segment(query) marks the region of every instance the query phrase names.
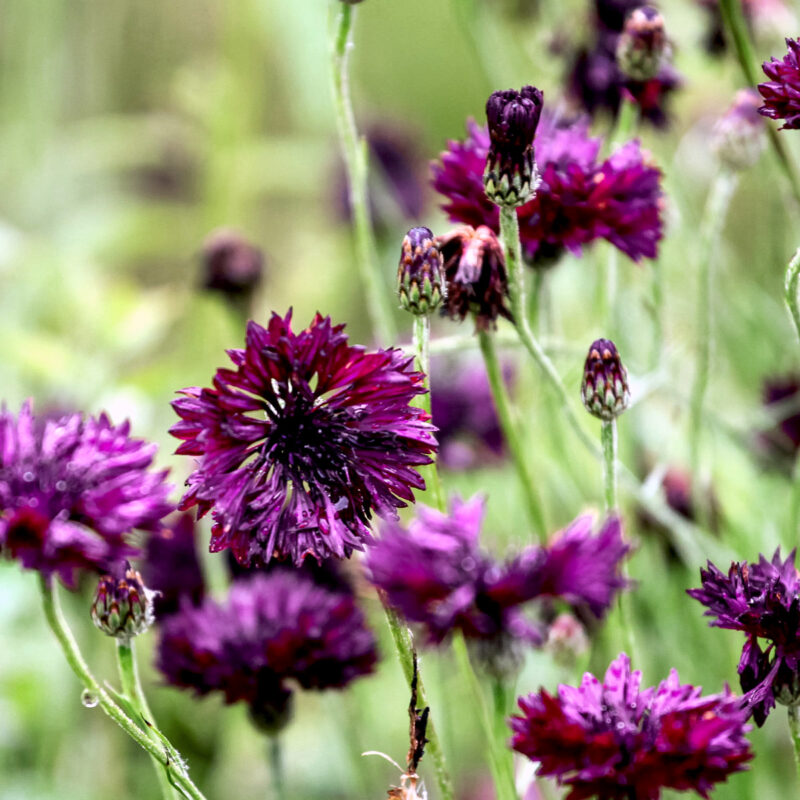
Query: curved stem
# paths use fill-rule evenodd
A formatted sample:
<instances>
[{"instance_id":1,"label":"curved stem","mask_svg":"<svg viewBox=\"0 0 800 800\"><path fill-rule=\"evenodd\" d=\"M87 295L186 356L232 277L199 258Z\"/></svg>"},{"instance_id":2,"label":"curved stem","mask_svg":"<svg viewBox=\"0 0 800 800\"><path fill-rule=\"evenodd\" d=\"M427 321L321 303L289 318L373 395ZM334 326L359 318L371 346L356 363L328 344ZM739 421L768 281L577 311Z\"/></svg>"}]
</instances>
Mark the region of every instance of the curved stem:
<instances>
[{"instance_id":1,"label":"curved stem","mask_svg":"<svg viewBox=\"0 0 800 800\"><path fill-rule=\"evenodd\" d=\"M603 462L604 487L605 491L605 509L608 513L617 509L617 450L618 444L616 420L602 421L601 438L604 457Z\"/></svg>"},{"instance_id":2,"label":"curved stem","mask_svg":"<svg viewBox=\"0 0 800 800\"><path fill-rule=\"evenodd\" d=\"M478 331L479 343L487 371L487 375L494 403L503 433L522 486L530 521L543 541L548 533L540 500L529 467L523 445L519 435L519 428L515 423L511 404L496 352L492 335L484 331Z\"/></svg>"},{"instance_id":3,"label":"curved stem","mask_svg":"<svg viewBox=\"0 0 800 800\"><path fill-rule=\"evenodd\" d=\"M349 52L352 48L352 26L356 11L356 7L340 0L331 0L332 14L338 14L332 45L332 78L337 124L348 181L349 196L355 235L358 267L366 295L367 314L370 320L373 334L382 346L392 344L396 338L390 294L380 275L369 206L367 185L368 163L368 153L366 140L358 134L350 95L348 65Z\"/></svg>"},{"instance_id":4,"label":"curved stem","mask_svg":"<svg viewBox=\"0 0 800 800\"><path fill-rule=\"evenodd\" d=\"M184 772L181 761L174 758L172 754L176 752L167 742L157 743L140 728L111 697L109 693L98 683L81 654L77 644L63 616L57 594L52 582L40 575L40 588L45 616L50 627L59 642L68 664L83 684L87 692L97 699L98 703L105 713L121 727L145 750L155 759L171 769L170 776L173 784L190 800L205 800L204 796Z\"/></svg>"},{"instance_id":5,"label":"curved stem","mask_svg":"<svg viewBox=\"0 0 800 800\"><path fill-rule=\"evenodd\" d=\"M420 407L432 417L432 404L430 378L430 317L426 315L414 315L413 335L417 361L417 367L424 375L424 386L427 391L419 397ZM433 503L440 511L446 511L445 499L434 454L434 462L419 468L426 481L426 488Z\"/></svg>"},{"instance_id":6,"label":"curved stem","mask_svg":"<svg viewBox=\"0 0 800 800\"><path fill-rule=\"evenodd\" d=\"M698 350L697 364L690 402L690 465L694 487L693 492L699 508L703 506L698 488L700 484L700 447L703 428L704 402L708 382L712 348L711 324L712 320L713 265L718 253L721 236L731 198L738 179L733 173L723 170L715 179L710 190L701 227L701 237L699 250L697 308Z\"/></svg>"},{"instance_id":7,"label":"curved stem","mask_svg":"<svg viewBox=\"0 0 800 800\"><path fill-rule=\"evenodd\" d=\"M133 640L126 641L117 639L117 655L118 665L123 694L125 695L146 726L146 730L152 739L158 743L158 736L150 730L156 727L154 717L149 707L141 685L135 656ZM158 759L152 757L162 795L165 800L172 800L175 796L170 779L168 767Z\"/></svg>"},{"instance_id":8,"label":"curved stem","mask_svg":"<svg viewBox=\"0 0 800 800\"><path fill-rule=\"evenodd\" d=\"M733 41L735 51L746 83L754 89L761 79L757 69L758 60L755 55L741 6L741 0L720 0L719 5L723 22ZM800 179L793 162L774 126L767 124L768 138L780 165L789 183L791 191L796 202L800 203Z\"/></svg>"},{"instance_id":9,"label":"curved stem","mask_svg":"<svg viewBox=\"0 0 800 800\"><path fill-rule=\"evenodd\" d=\"M785 277L785 299L791 315L798 338L800 341L800 308L798 304L798 284L800 280L800 249L798 249L788 265Z\"/></svg>"}]
</instances>

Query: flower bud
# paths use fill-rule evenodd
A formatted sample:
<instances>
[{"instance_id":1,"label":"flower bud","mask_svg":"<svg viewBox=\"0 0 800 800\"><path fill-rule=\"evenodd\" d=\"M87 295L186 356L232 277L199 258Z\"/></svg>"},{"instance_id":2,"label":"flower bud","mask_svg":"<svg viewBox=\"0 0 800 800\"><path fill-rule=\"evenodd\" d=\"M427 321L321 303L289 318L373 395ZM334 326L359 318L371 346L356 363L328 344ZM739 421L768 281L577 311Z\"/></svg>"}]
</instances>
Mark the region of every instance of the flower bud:
<instances>
[{"instance_id":1,"label":"flower bud","mask_svg":"<svg viewBox=\"0 0 800 800\"><path fill-rule=\"evenodd\" d=\"M598 339L591 345L585 364L581 391L584 407L594 416L605 421L611 421L628 408L630 401L630 394L627 381L627 371L622 362L615 345L611 340Z\"/></svg>"},{"instance_id":2,"label":"flower bud","mask_svg":"<svg viewBox=\"0 0 800 800\"><path fill-rule=\"evenodd\" d=\"M763 117L757 112L762 103L758 92L750 87L738 91L732 105L714 126L712 147L723 164L734 170L742 170L753 166L759 159L766 145L766 133Z\"/></svg>"},{"instance_id":3,"label":"flower bud","mask_svg":"<svg viewBox=\"0 0 800 800\"><path fill-rule=\"evenodd\" d=\"M663 17L658 10L650 6L643 6L632 11L627 17L624 28L618 40L616 53L618 65L623 73L634 80L643 82L655 78L659 71L667 46Z\"/></svg>"},{"instance_id":4,"label":"flower bud","mask_svg":"<svg viewBox=\"0 0 800 800\"><path fill-rule=\"evenodd\" d=\"M487 197L500 207L515 207L523 205L533 197L540 181L534 158L533 142L543 105L542 91L531 86L524 86L520 91L510 90L494 92L487 101L486 110L489 134L491 142L484 172L484 186Z\"/></svg>"},{"instance_id":5,"label":"flower bud","mask_svg":"<svg viewBox=\"0 0 800 800\"><path fill-rule=\"evenodd\" d=\"M207 290L219 292L233 303L249 300L260 284L263 276L263 252L235 231L223 228L212 232L204 242L202 253L202 287Z\"/></svg>"},{"instance_id":6,"label":"flower bud","mask_svg":"<svg viewBox=\"0 0 800 800\"><path fill-rule=\"evenodd\" d=\"M397 276L397 292L401 307L416 315L428 315L439 307L444 297L446 289L443 279L443 262L441 254L431 231L425 227L416 227L408 231L403 241Z\"/></svg>"},{"instance_id":7,"label":"flower bud","mask_svg":"<svg viewBox=\"0 0 800 800\"><path fill-rule=\"evenodd\" d=\"M566 667L574 667L578 658L588 651L589 645L589 640L583 625L572 613L562 613L557 616L548 629L545 647L552 656L555 662Z\"/></svg>"},{"instance_id":8,"label":"flower bud","mask_svg":"<svg viewBox=\"0 0 800 800\"><path fill-rule=\"evenodd\" d=\"M145 587L140 574L126 561L123 567L117 570L116 575L105 575L100 578L91 610L92 619L96 627L107 635L125 641L144 632L151 626L154 619L152 597L153 593Z\"/></svg>"}]
</instances>

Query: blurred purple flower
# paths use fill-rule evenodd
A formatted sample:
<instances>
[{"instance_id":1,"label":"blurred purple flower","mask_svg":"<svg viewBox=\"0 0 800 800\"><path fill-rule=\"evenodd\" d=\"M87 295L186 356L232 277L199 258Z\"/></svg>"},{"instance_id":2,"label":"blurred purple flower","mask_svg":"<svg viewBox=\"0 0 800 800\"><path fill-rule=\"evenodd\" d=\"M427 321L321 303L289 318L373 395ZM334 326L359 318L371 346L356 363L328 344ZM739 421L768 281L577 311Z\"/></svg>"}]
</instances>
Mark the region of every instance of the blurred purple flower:
<instances>
[{"instance_id":1,"label":"blurred purple flower","mask_svg":"<svg viewBox=\"0 0 800 800\"><path fill-rule=\"evenodd\" d=\"M659 800L662 789L693 790L707 798L710 789L744 767L753 756L745 734L749 729L738 698L727 692L702 697L700 687L682 685L675 670L656 687L640 690L641 672L631 672L629 657L623 653L608 667L603 683L587 672L578 688L560 685L554 697L544 690L519 699L522 715L511 717L512 747L539 764L538 774L555 777L560 785L570 787L566 800L583 800L596 797L602 800Z\"/></svg>"},{"instance_id":2,"label":"blurred purple flower","mask_svg":"<svg viewBox=\"0 0 800 800\"><path fill-rule=\"evenodd\" d=\"M661 171L648 163L636 140L619 147L606 161L598 162L601 140L588 136L588 122L583 120L565 127L555 122L552 116L543 114L534 142L541 181L534 199L517 209L522 246L527 259L533 261L543 256L549 261L565 249L580 255L583 246L599 239L606 239L635 261L656 257L658 241L662 238L662 212ZM476 227L483 225L499 232L499 211L484 194L483 175L490 140L485 127L469 120L467 138L463 141L451 140L439 160L432 165L434 187L446 200L442 207L451 220Z\"/></svg>"},{"instance_id":3,"label":"blurred purple flower","mask_svg":"<svg viewBox=\"0 0 800 800\"><path fill-rule=\"evenodd\" d=\"M785 120L780 129L800 129L800 41L786 37L787 53L781 60L774 58L762 65L764 73L770 80L758 85L758 89L765 102L759 110L763 116L778 120Z\"/></svg>"},{"instance_id":4,"label":"blurred purple flower","mask_svg":"<svg viewBox=\"0 0 800 800\"><path fill-rule=\"evenodd\" d=\"M227 704L243 701L249 704L254 718L267 728L277 728L286 722L293 684L309 689L342 688L359 676L371 673L377 660L376 643L352 595L326 590L294 571L283 570L269 575L258 575L234 583L223 606L208 598L199 608L184 604L180 612L164 621L156 663L170 684L193 689L199 696L221 691Z\"/></svg>"},{"instance_id":5,"label":"blurred purple flower","mask_svg":"<svg viewBox=\"0 0 800 800\"><path fill-rule=\"evenodd\" d=\"M767 411L775 415L776 423L774 427L761 432L757 443L767 457L782 467L791 469L800 446L800 376L790 374L768 378L764 381L762 389L762 399Z\"/></svg>"},{"instance_id":6,"label":"blurred purple flower","mask_svg":"<svg viewBox=\"0 0 800 800\"><path fill-rule=\"evenodd\" d=\"M741 686L745 694L746 707L751 711L757 725L761 727L776 701L791 706L800 701L800 583L795 565L795 550L783 562L778 548L770 562L760 555L758 564L732 563L727 576L709 561L706 570L701 570L702 588L688 590L688 594L707 608L705 615L715 619L709 625L746 633L746 640L738 667ZM763 651L759 639L765 639L769 644Z\"/></svg>"},{"instance_id":7,"label":"blurred purple flower","mask_svg":"<svg viewBox=\"0 0 800 800\"><path fill-rule=\"evenodd\" d=\"M80 571L107 572L115 562L138 555L138 550L127 543L124 536L135 529L157 530L161 519L174 508L167 500L171 486L165 482L167 471L151 470L157 446L129 436L129 422L114 427L106 415L86 418L77 413L42 421L35 417L29 400L16 418L4 408L0 413L0 548L26 568L38 570L46 579L56 574L64 584L73 589Z\"/></svg>"},{"instance_id":8,"label":"blurred purple flower","mask_svg":"<svg viewBox=\"0 0 800 800\"><path fill-rule=\"evenodd\" d=\"M414 468L430 462L437 445L426 413L410 404L424 390L422 374L413 370L413 359L395 348L368 354L363 347L349 345L343 327L317 315L308 328L297 333L291 329L291 311L283 318L274 313L266 329L252 321L247 324L246 348L227 351L236 369L218 369L213 388L189 388L172 404L181 419L170 432L183 441L176 452L200 458L196 468L189 478L181 509L198 505L200 516L213 509L212 552L230 547L238 561L248 566L290 556L296 565L306 558L347 557L371 540L369 522L373 511L387 517L413 499L412 488L424 489L424 482Z\"/></svg>"}]
</instances>

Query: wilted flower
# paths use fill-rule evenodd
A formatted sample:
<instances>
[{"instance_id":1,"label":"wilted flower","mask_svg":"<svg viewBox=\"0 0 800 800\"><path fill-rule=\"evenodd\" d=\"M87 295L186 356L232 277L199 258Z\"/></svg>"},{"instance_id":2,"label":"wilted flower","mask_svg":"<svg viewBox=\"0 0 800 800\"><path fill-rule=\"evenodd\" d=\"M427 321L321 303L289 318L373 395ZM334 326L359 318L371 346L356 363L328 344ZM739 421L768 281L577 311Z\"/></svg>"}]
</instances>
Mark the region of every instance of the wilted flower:
<instances>
[{"instance_id":1,"label":"wilted flower","mask_svg":"<svg viewBox=\"0 0 800 800\"><path fill-rule=\"evenodd\" d=\"M65 585L73 588L80 571L104 572L115 562L138 555L138 550L125 541L125 535L136 529L157 530L160 520L174 508L166 501L171 487L165 481L167 472L151 470L157 446L129 436L129 422L114 427L106 415L86 418L77 413L42 422L34 417L30 400L24 404L17 418L4 409L0 413L0 546L6 554L48 578L57 574Z\"/></svg>"},{"instance_id":2,"label":"wilted flower","mask_svg":"<svg viewBox=\"0 0 800 800\"><path fill-rule=\"evenodd\" d=\"M541 182L533 199L517 209L523 253L528 260L535 262L543 258L550 262L565 249L580 255L583 246L599 239L606 239L635 261L656 257L658 241L662 238L660 171L647 163L638 143L633 141L622 146L603 162L598 162L601 140L590 137L586 120L562 128L546 113L538 126L535 144ZM433 164L434 188L447 199L442 207L452 221L477 227L484 225L499 233L499 210L485 195L482 174L489 147L489 137L485 128L470 120L466 141L450 141L439 162Z\"/></svg>"},{"instance_id":3,"label":"wilted flower","mask_svg":"<svg viewBox=\"0 0 800 800\"><path fill-rule=\"evenodd\" d=\"M555 697L544 690L519 699L522 715L510 718L514 749L539 763L538 774L555 777L559 784L570 788L567 800L583 800L596 797L602 800L658 800L663 789L695 791L707 798L712 787L743 768L752 755L745 733L749 730L739 699L727 692L702 697L700 687L682 685L675 670L656 687L640 690L641 672L631 672L629 657L623 653L608 667L603 683L587 672L578 688L561 685Z\"/></svg>"},{"instance_id":4,"label":"wilted flower","mask_svg":"<svg viewBox=\"0 0 800 800\"><path fill-rule=\"evenodd\" d=\"M616 55L618 64L625 75L637 81L646 81L654 79L658 73L667 48L667 43L663 18L659 11L651 6L643 6L633 10L628 16L617 43Z\"/></svg>"},{"instance_id":5,"label":"wilted flower","mask_svg":"<svg viewBox=\"0 0 800 800\"><path fill-rule=\"evenodd\" d=\"M236 369L219 369L212 388L189 388L172 404L181 419L170 432L183 441L176 452L200 458L187 482L189 489L182 501L182 510L197 505L201 515L213 510L212 552L230 547L241 564L267 563L272 557L291 557L297 565L305 558L347 557L371 539L369 521L373 511L389 517L413 498L412 488L425 488L414 467L429 463L436 444L427 413L410 405L414 397L425 392L422 374L413 370L413 359L395 348L368 354L362 347L349 345L343 327L317 315L308 328L297 333L291 329L291 311L284 319L274 313L266 329L252 321L247 324L246 348L227 351Z\"/></svg>"},{"instance_id":6,"label":"wilted flower","mask_svg":"<svg viewBox=\"0 0 800 800\"><path fill-rule=\"evenodd\" d=\"M153 601L153 592L146 587L139 572L131 568L127 561L116 565L111 574L102 576L99 580L91 610L91 617L96 627L104 633L126 643L133 637L145 632L154 622Z\"/></svg>"},{"instance_id":7,"label":"wilted flower","mask_svg":"<svg viewBox=\"0 0 800 800\"><path fill-rule=\"evenodd\" d=\"M502 247L494 231L484 225L475 229L470 226L463 226L437 238L436 242L443 258L446 287L446 301L442 311L453 319L463 321L469 314L473 314L477 331L495 328L497 317L512 318L509 308L507 271Z\"/></svg>"},{"instance_id":8,"label":"wilted flower","mask_svg":"<svg viewBox=\"0 0 800 800\"><path fill-rule=\"evenodd\" d=\"M427 315L436 310L442 302L446 287L443 282L443 268L442 257L431 230L425 227L417 227L408 231L403 241L397 276L397 292L401 307L416 315Z\"/></svg>"},{"instance_id":9,"label":"wilted flower","mask_svg":"<svg viewBox=\"0 0 800 800\"><path fill-rule=\"evenodd\" d=\"M590 346L584 367L584 374L581 387L581 394L584 406L589 413L605 421L613 420L627 409L630 403L630 395L627 379L627 371L613 342L605 339L598 339Z\"/></svg>"},{"instance_id":10,"label":"wilted flower","mask_svg":"<svg viewBox=\"0 0 800 800\"><path fill-rule=\"evenodd\" d=\"M740 170L754 166L760 157L766 145L766 134L763 120L759 114L760 98L755 89L747 88L738 91L731 107L715 124L712 143L714 149L722 162L733 169Z\"/></svg>"},{"instance_id":11,"label":"wilted flower","mask_svg":"<svg viewBox=\"0 0 800 800\"><path fill-rule=\"evenodd\" d=\"M781 60L774 58L762 65L764 73L770 80L758 85L758 89L765 102L759 111L762 115L774 119L785 120L780 129L800 129L800 41L786 37L787 53Z\"/></svg>"},{"instance_id":12,"label":"wilted flower","mask_svg":"<svg viewBox=\"0 0 800 800\"><path fill-rule=\"evenodd\" d=\"M796 705L800 700L800 581L795 565L795 550L783 562L778 548L770 562L760 555L758 564L733 563L726 575L709 561L706 570L701 570L702 588L688 590L688 594L707 607L706 616L713 617L712 626L741 631L747 635L738 670L747 708L751 711L758 726L762 725L776 701L786 705ZM762 650L760 639L766 640L769 644Z\"/></svg>"},{"instance_id":13,"label":"wilted flower","mask_svg":"<svg viewBox=\"0 0 800 800\"><path fill-rule=\"evenodd\" d=\"M184 606L180 613L170 617L164 622L157 658L157 666L171 684L192 689L200 695L219 691L228 703L243 701L249 704L254 719L269 730L279 728L287 721L293 684L308 689L342 688L359 676L371 673L377 660L376 642L351 594L328 591L293 571L280 571L269 575L258 575L238 581L231 587L226 603L222 605L208 598L200 607Z\"/></svg>"}]
</instances>

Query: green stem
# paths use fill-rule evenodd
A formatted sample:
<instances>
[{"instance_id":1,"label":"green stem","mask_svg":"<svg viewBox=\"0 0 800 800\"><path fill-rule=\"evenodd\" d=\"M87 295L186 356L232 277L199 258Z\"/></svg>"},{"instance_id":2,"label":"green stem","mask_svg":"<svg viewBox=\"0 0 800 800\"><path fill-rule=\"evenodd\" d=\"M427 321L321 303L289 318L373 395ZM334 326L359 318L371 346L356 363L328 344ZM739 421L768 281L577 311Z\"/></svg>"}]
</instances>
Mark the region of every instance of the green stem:
<instances>
[{"instance_id":1,"label":"green stem","mask_svg":"<svg viewBox=\"0 0 800 800\"><path fill-rule=\"evenodd\" d=\"M797 705L790 705L787 709L788 719L791 738L795 757L795 761L799 777L800 775L800 710Z\"/></svg>"},{"instance_id":2,"label":"green stem","mask_svg":"<svg viewBox=\"0 0 800 800\"><path fill-rule=\"evenodd\" d=\"M712 298L714 285L713 266L718 254L722 232L730 203L737 182L736 175L724 169L717 176L712 184L703 217L699 250L697 308L698 348L697 364L690 402L690 465L692 476L694 496L699 508L703 506L699 490L700 482L700 448L703 429L704 401L709 377L712 349Z\"/></svg>"},{"instance_id":3,"label":"green stem","mask_svg":"<svg viewBox=\"0 0 800 800\"><path fill-rule=\"evenodd\" d=\"M414 676L412 636L408 628L400 619L397 613L388 603L382 593L379 592L388 624L403 673L410 689ZM454 790L447 768L445 758L433 719L433 711L431 711L428 722L427 733L428 743L425 751L432 757L441 800L454 800ZM418 665L417 674L417 695L420 707L430 706Z\"/></svg>"},{"instance_id":4,"label":"green stem","mask_svg":"<svg viewBox=\"0 0 800 800\"><path fill-rule=\"evenodd\" d=\"M630 140L635 134L638 126L639 116L639 106L634 100L622 94L613 130L610 139L609 144L612 149Z\"/></svg>"},{"instance_id":5,"label":"green stem","mask_svg":"<svg viewBox=\"0 0 800 800\"><path fill-rule=\"evenodd\" d=\"M160 738L150 730L155 727L155 719L149 707L141 685L134 650L133 640L127 640L117 639L117 658L122 690L134 709L142 719L151 738L158 744ZM170 778L168 767L155 757L151 757L155 768L162 795L165 800L172 800L175 796Z\"/></svg>"},{"instance_id":6,"label":"green stem","mask_svg":"<svg viewBox=\"0 0 800 800\"><path fill-rule=\"evenodd\" d=\"M44 613L48 624L59 642L68 664L84 686L87 693L94 698L106 714L121 727L146 751L156 760L171 768L170 775L173 784L190 800L205 800L203 795L183 770L181 761L172 756L176 751L165 741L157 743L123 711L94 677L80 652L77 644L63 616L55 588L49 580L40 576L40 588Z\"/></svg>"},{"instance_id":7,"label":"green stem","mask_svg":"<svg viewBox=\"0 0 800 800\"><path fill-rule=\"evenodd\" d=\"M332 76L337 125L348 179L349 197L352 211L357 253L357 263L366 294L367 314L371 323L373 334L381 345L389 345L397 340L389 291L380 275L368 200L367 180L368 166L368 152L366 140L358 134L350 95L348 65L349 52L352 48L352 27L356 12L355 6L340 0L331 0L331 14L338 15L332 45Z\"/></svg>"},{"instance_id":8,"label":"green stem","mask_svg":"<svg viewBox=\"0 0 800 800\"><path fill-rule=\"evenodd\" d=\"M419 405L430 417L432 413L432 404L430 380L430 317L426 315L414 315L413 335L418 369L424 374L424 387L427 391L419 397ZM421 467L420 471L426 482L426 488L432 500L434 506L441 511L446 511L445 499L434 455L434 460L431 464Z\"/></svg>"},{"instance_id":9,"label":"green stem","mask_svg":"<svg viewBox=\"0 0 800 800\"><path fill-rule=\"evenodd\" d=\"M278 734L268 735L269 760L274 791L275 800L287 800L283 763L281 741Z\"/></svg>"},{"instance_id":10,"label":"green stem","mask_svg":"<svg viewBox=\"0 0 800 800\"><path fill-rule=\"evenodd\" d=\"M605 502L605 508L608 513L617 509L617 453L618 441L616 419L608 421L603 421L601 429L601 439L603 451L603 467Z\"/></svg>"},{"instance_id":11,"label":"green stem","mask_svg":"<svg viewBox=\"0 0 800 800\"><path fill-rule=\"evenodd\" d=\"M495 347L492 334L485 331L479 331L478 336L494 404L503 433L522 486L530 521L539 536L544 540L547 534L547 528L541 504L532 475L530 471L523 442L520 436L519 426L515 424L515 419Z\"/></svg>"},{"instance_id":12,"label":"green stem","mask_svg":"<svg viewBox=\"0 0 800 800\"><path fill-rule=\"evenodd\" d=\"M663 266L656 260L650 264L653 272L652 293L653 348L650 365L651 370L656 370L661 365L664 342L663 319Z\"/></svg>"},{"instance_id":13,"label":"green stem","mask_svg":"<svg viewBox=\"0 0 800 800\"><path fill-rule=\"evenodd\" d=\"M466 643L462 634L459 632L454 635L452 646L459 667L470 688L478 708L478 715L487 743L487 756L495 785L497 800L517 800L513 769L513 760L506 757L506 749L504 740L498 741L496 726L484 695L483 689L472 665Z\"/></svg>"},{"instance_id":14,"label":"green stem","mask_svg":"<svg viewBox=\"0 0 800 800\"><path fill-rule=\"evenodd\" d=\"M800 249L798 249L788 265L785 277L785 300L790 311L798 338L800 341L800 309L798 305L798 283L800 280Z\"/></svg>"},{"instance_id":15,"label":"green stem","mask_svg":"<svg viewBox=\"0 0 800 800\"><path fill-rule=\"evenodd\" d=\"M719 5L723 22L733 41L734 47L745 81L749 86L754 87L762 80L757 68L758 60L755 54L741 7L741 0L720 0ZM800 180L796 168L777 131L772 125L767 125L768 138L780 165L788 181L795 200L800 204Z\"/></svg>"}]
</instances>

